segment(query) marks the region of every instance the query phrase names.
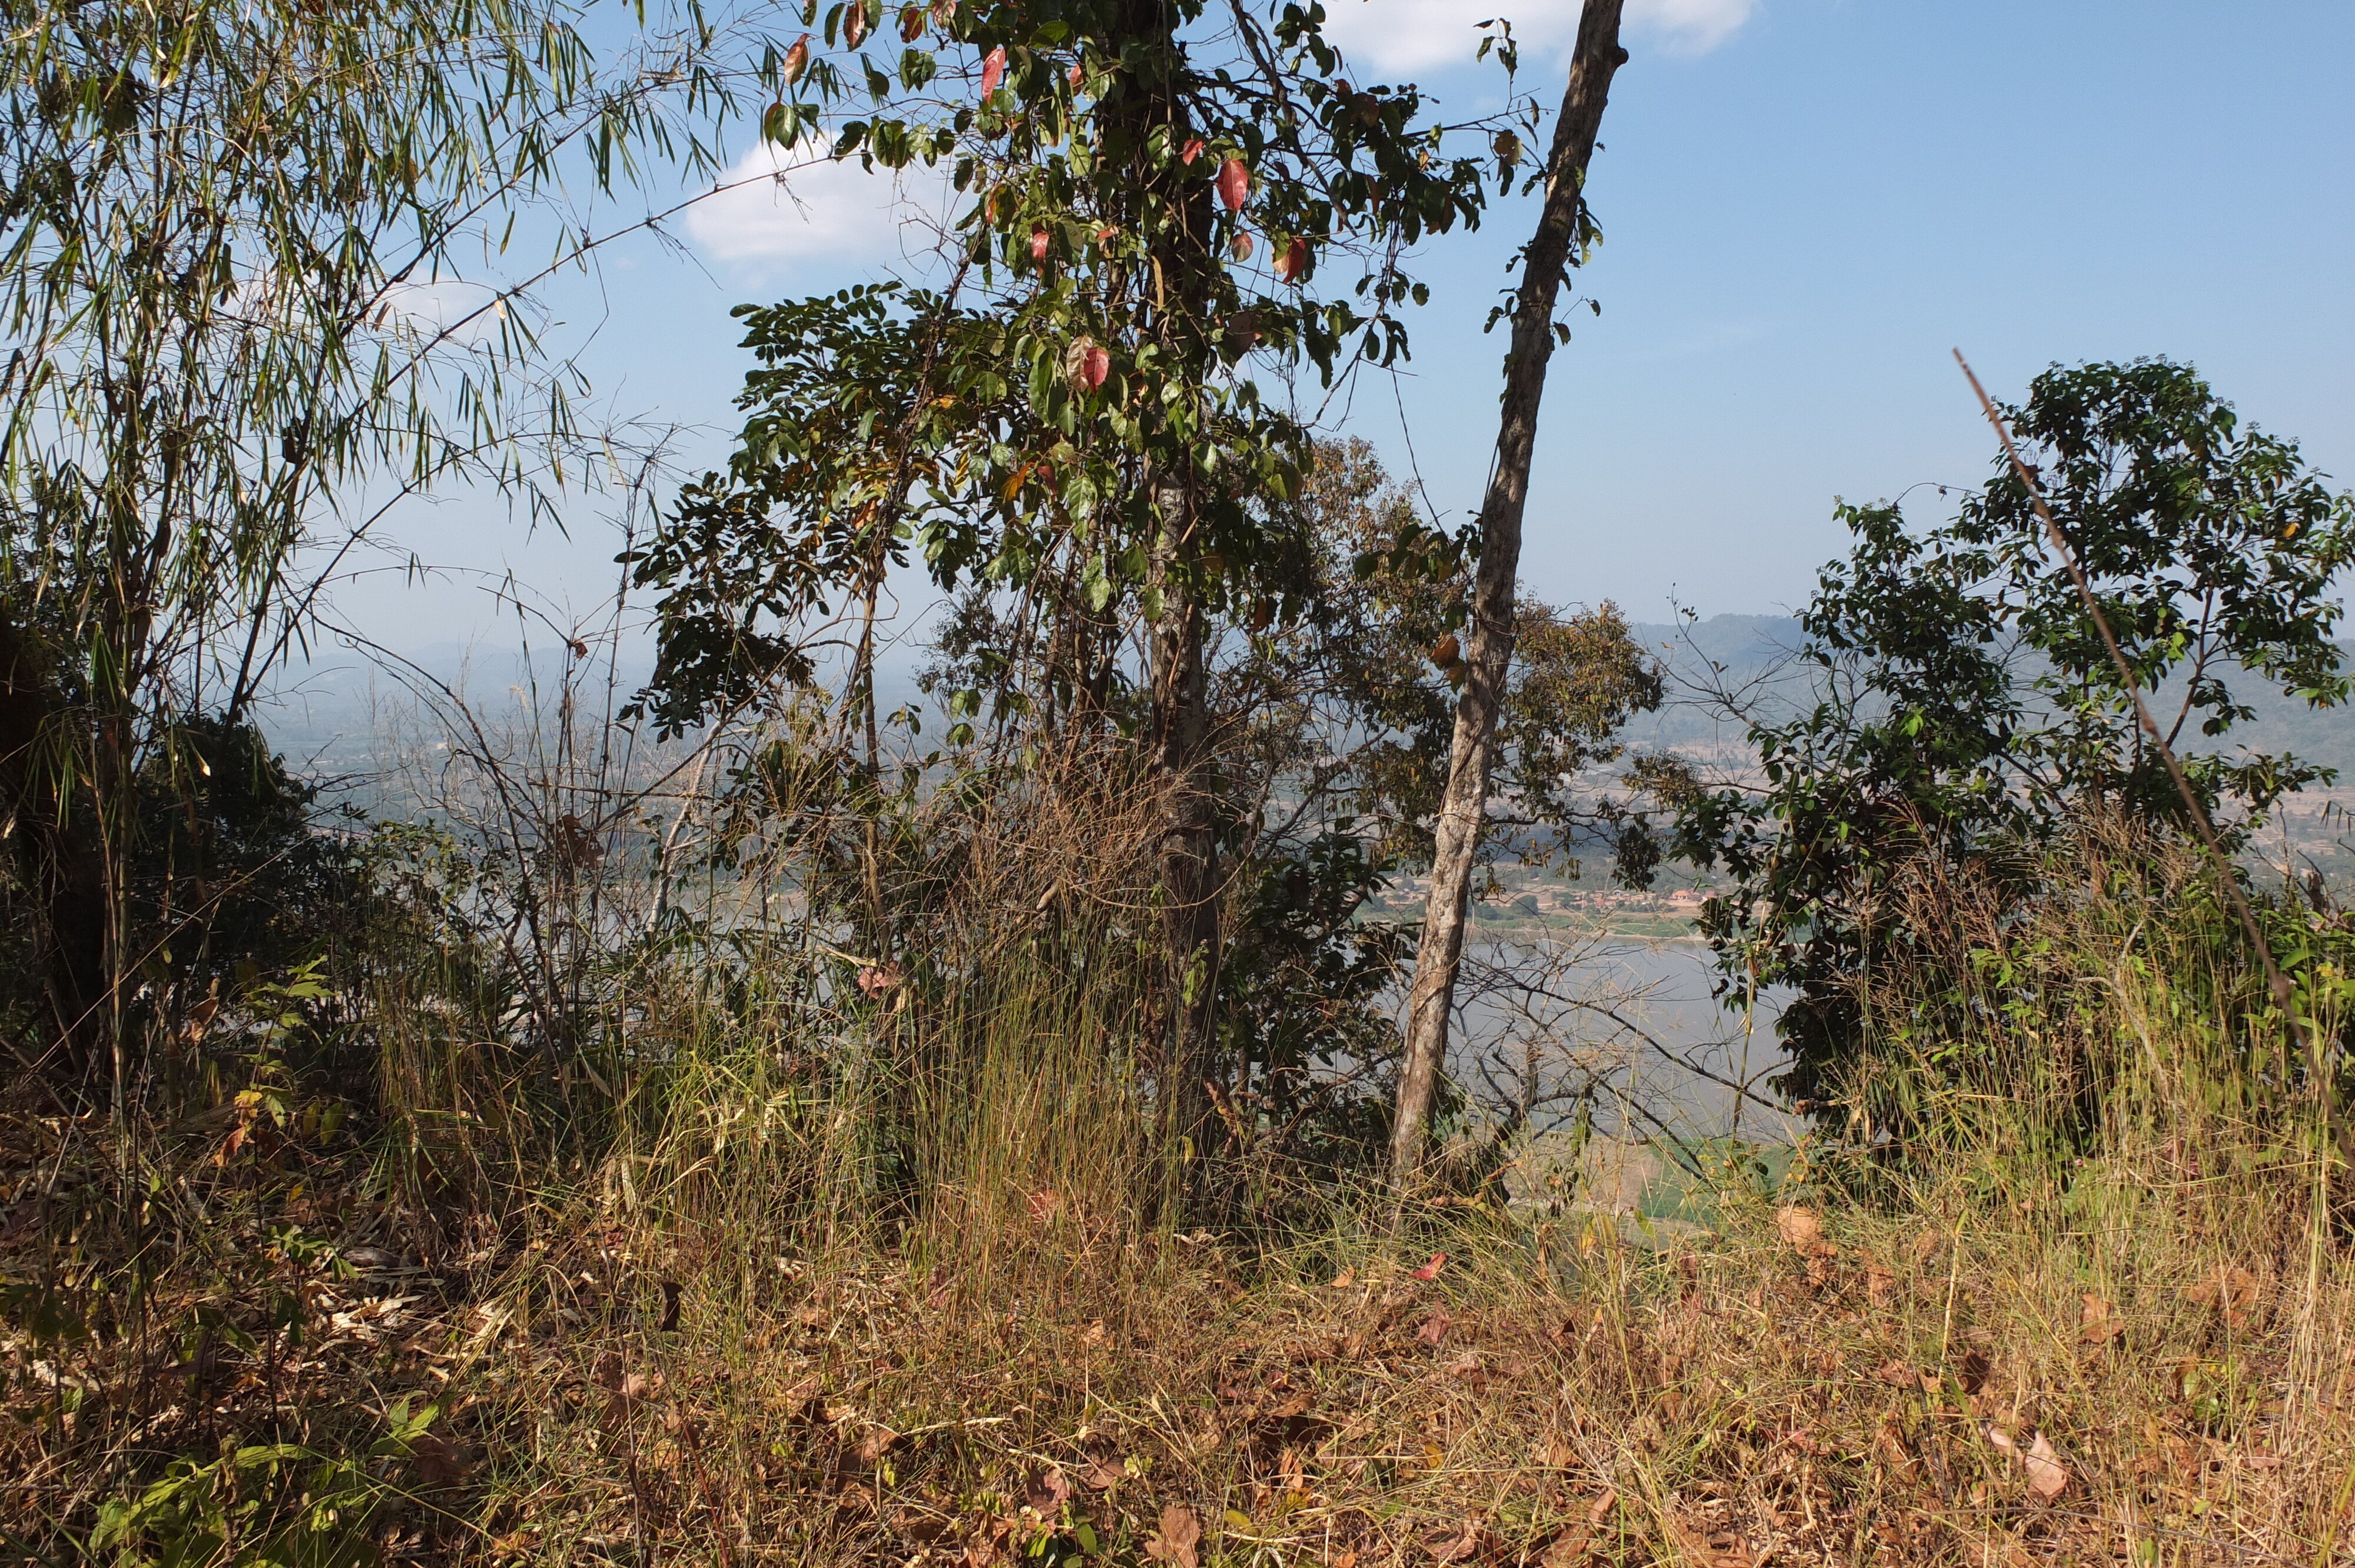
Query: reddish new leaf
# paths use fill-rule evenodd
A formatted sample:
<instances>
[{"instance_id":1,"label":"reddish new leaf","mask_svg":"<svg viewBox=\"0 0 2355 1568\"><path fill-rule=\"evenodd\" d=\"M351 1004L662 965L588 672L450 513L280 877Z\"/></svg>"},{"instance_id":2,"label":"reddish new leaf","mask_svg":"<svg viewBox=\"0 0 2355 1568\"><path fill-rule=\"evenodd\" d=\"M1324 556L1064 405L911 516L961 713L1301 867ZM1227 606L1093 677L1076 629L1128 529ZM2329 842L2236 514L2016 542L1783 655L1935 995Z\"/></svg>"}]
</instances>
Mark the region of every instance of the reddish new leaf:
<instances>
[{"instance_id":1,"label":"reddish new leaf","mask_svg":"<svg viewBox=\"0 0 2355 1568\"><path fill-rule=\"evenodd\" d=\"M796 84L805 73L810 57L809 36L805 31L787 51L783 63L783 79L788 85Z\"/></svg>"},{"instance_id":2,"label":"reddish new leaf","mask_svg":"<svg viewBox=\"0 0 2355 1568\"><path fill-rule=\"evenodd\" d=\"M1003 79L1007 60L1006 48L1001 45L992 50L984 61L981 90L981 95L985 101L994 95Z\"/></svg>"},{"instance_id":3,"label":"reddish new leaf","mask_svg":"<svg viewBox=\"0 0 2355 1568\"><path fill-rule=\"evenodd\" d=\"M1280 281L1289 283L1297 280L1305 270L1308 260L1308 247L1305 239L1295 237L1286 246L1275 261L1274 269Z\"/></svg>"},{"instance_id":4,"label":"reddish new leaf","mask_svg":"<svg viewBox=\"0 0 2355 1568\"><path fill-rule=\"evenodd\" d=\"M1219 196L1230 212L1240 212L1244 206L1250 185L1249 171L1240 158L1230 157L1222 164L1217 181Z\"/></svg>"}]
</instances>

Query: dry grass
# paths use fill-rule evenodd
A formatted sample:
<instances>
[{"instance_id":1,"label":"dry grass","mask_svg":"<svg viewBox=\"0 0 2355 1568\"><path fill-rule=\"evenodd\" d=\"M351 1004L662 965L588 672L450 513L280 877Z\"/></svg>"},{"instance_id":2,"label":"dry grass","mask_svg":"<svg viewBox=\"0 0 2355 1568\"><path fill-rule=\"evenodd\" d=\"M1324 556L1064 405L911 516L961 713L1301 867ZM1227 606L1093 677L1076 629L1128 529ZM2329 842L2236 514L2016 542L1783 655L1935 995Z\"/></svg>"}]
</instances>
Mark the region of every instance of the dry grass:
<instances>
[{"instance_id":1,"label":"dry grass","mask_svg":"<svg viewBox=\"0 0 2355 1568\"><path fill-rule=\"evenodd\" d=\"M1571 1217L1531 1232L1475 1219L1441 1238L1449 1259L1429 1282L1377 1257L1233 1258L1211 1240L1123 1241L1080 1213L1045 1208L1025 1238L1000 1237L997 1266L985 1273L712 1254L709 1243L614 1231L542 1255L519 1281L464 1425L485 1458L468 1495L490 1552L520 1561L591 1561L622 1552L702 1562L937 1563L1153 1556L1172 1508L1201 1524L1200 1563L1780 1563L2331 1560L2355 1452L2345 1383L2355 1345L2355 1283L2328 1249L2157 1256L2145 1235L1999 1231L1977 1216L1828 1212L1802 1249L1762 1206L1730 1216L1720 1233L1656 1247L1604 1216ZM2021 1457L2042 1436L2061 1468L2034 1475ZM663 1330L666 1279L682 1286L676 1328Z\"/></svg>"},{"instance_id":2,"label":"dry grass","mask_svg":"<svg viewBox=\"0 0 2355 1568\"><path fill-rule=\"evenodd\" d=\"M1662 1241L1602 1213L1536 1221L1443 1210L1401 1259L1353 1224L1276 1254L1149 1231L1082 1196L1018 1187L921 1235L781 1241L753 1230L755 1157L708 1189L611 1169L502 1255L422 1257L400 1244L396 1216L322 1213L322 1185L226 1198L207 1291L194 1260L153 1284L157 1321L242 1326L246 1339L94 1337L63 1362L20 1337L10 1351L9 1538L30 1543L34 1522L88 1520L112 1454L216 1454L269 1439L375 1457L371 1532L398 1560L451 1562L964 1563L1185 1561L1183 1521L1198 1522L1197 1563L2086 1562L2325 1563L2355 1558L2346 1511L2355 1465L2355 1277L2289 1168L2266 1175L2271 1199L2220 1231L2196 1170L2169 1189L2141 1182L2115 1223L2030 1203L2002 1217L1962 1182L1897 1209L1728 1197L1713 1230ZM319 1230L376 1223L389 1244L340 1266L272 1249L268 1237L299 1213ZM383 1417L404 1399L442 1412L427 1436L384 1449ZM2043 1436L2067 1484L2045 1497L2020 1456ZM272 1301L304 1301L302 1332L271 1331ZM1427 1282L1408 1269L1437 1250L1448 1259Z\"/></svg>"},{"instance_id":3,"label":"dry grass","mask_svg":"<svg viewBox=\"0 0 2355 1568\"><path fill-rule=\"evenodd\" d=\"M1777 1186L1732 1169L1696 1224L1664 1234L1629 1214L1417 1206L1393 1235L1388 1205L1280 1186L1255 1222L1214 1236L1164 1225L1184 1164L1156 1144L1131 908L1088 863L1038 863L1088 835L1035 819L973 833L938 873L961 900L936 948L949 981L882 1006L835 1002L805 969L725 990L641 975L624 1000L649 1048L601 1144L530 1144L454 1082L456 1056L422 1044L384 1141L341 1150L214 1112L126 1141L101 1118L6 1120L0 1532L16 1562L850 1564L1417 1568L1422 1564L2355 1563L2355 1257L2311 1109L2251 1038L2247 983L2181 907L2189 884L2168 865L2024 927L1978 931L1982 1069L1916 1097L1945 1139L1905 1160L1831 1142L1806 1146Z\"/></svg>"}]
</instances>

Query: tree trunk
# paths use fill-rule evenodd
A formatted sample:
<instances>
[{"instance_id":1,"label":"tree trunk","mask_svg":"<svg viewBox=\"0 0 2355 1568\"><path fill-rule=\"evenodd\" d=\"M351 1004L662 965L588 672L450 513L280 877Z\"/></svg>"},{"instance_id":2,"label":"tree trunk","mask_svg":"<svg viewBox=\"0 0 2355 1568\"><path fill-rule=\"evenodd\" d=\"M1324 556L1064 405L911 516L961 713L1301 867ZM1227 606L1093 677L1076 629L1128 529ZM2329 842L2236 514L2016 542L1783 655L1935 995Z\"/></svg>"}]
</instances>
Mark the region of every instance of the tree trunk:
<instances>
[{"instance_id":1,"label":"tree trunk","mask_svg":"<svg viewBox=\"0 0 2355 1568\"><path fill-rule=\"evenodd\" d=\"M1164 810L1157 847L1167 968L1161 1001L1164 1058L1159 1075L1169 1147L1190 1150L1199 1162L1208 1115L1207 1077L1212 1066L1209 1048L1220 950L1215 794L1209 742L1204 612L1196 595L1173 584L1151 633L1151 758ZM1183 579L1194 567L1199 549L1190 535L1194 509L1189 482L1156 485L1162 515L1161 576Z\"/></svg>"},{"instance_id":2,"label":"tree trunk","mask_svg":"<svg viewBox=\"0 0 2355 1568\"><path fill-rule=\"evenodd\" d=\"M1162 606L1147 637L1149 712L1146 758L1162 811L1156 848L1165 945L1154 1018L1160 1055L1155 1069L1166 1148L1194 1156L1174 1201L1198 1183L1209 1114L1208 1088L1220 949L1216 794L1207 665L1207 618L1201 597L1203 481L1181 451L1168 451L1142 476L1157 514L1151 572ZM1139 293L1151 302L1148 332L1173 351L1183 344L1177 323L1199 320L1209 305L1220 262L1210 245L1216 223L1211 185L1177 166L1140 170L1139 205L1166 204L1175 221L1157 224L1149 287L1140 280ZM1144 51L1130 71L1128 139L1140 151L1156 130L1175 147L1191 133L1183 96L1183 46L1176 32L1178 13L1163 0L1130 0L1122 28Z\"/></svg>"},{"instance_id":3,"label":"tree trunk","mask_svg":"<svg viewBox=\"0 0 2355 1568\"><path fill-rule=\"evenodd\" d=\"M1403 1191L1422 1164L1428 1139L1430 1113L1444 1059L1475 860L1489 791L1496 732L1515 642L1514 605L1528 481L1560 287L1583 223L1582 187L1613 75L1627 57L1618 40L1624 0L1585 0L1567 88L1547 164L1544 201L1514 307L1496 461L1481 513L1480 545L1465 655L1466 669L1456 707L1448 778L1435 827L1431 885L1412 986L1391 1151L1392 1178Z\"/></svg>"},{"instance_id":4,"label":"tree trunk","mask_svg":"<svg viewBox=\"0 0 2355 1568\"><path fill-rule=\"evenodd\" d=\"M62 1065L78 1075L91 1068L101 1034L108 954L108 906L104 862L93 829L95 804L79 774L88 764L87 735L75 733L81 721L55 677L49 655L32 629L20 627L0 608L0 820L15 850L19 885L36 910L33 925L54 1035L52 1050L62 1050Z\"/></svg>"}]
</instances>

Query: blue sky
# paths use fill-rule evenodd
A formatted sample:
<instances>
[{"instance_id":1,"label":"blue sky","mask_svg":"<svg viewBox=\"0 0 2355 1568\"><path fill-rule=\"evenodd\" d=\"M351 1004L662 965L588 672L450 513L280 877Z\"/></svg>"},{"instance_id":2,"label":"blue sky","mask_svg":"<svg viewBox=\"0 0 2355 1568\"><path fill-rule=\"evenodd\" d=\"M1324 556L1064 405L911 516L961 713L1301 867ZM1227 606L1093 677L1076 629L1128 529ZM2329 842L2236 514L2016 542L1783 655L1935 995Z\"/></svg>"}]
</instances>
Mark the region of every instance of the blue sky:
<instances>
[{"instance_id":1,"label":"blue sky","mask_svg":"<svg viewBox=\"0 0 2355 1568\"><path fill-rule=\"evenodd\" d=\"M1779 611L1803 601L1818 565L1844 548L1832 503L1983 478L1993 447L1948 351L1961 346L2000 397L2050 363L2158 355L2191 361L2250 418L2293 438L2344 486L2355 474L2355 5L2346 0L1633 0L1634 57L1614 88L1589 191L1606 240L1575 286L1603 304L1551 366L1523 568L1531 588L1564 604L1614 599L1638 620L1664 620L1671 596L1704 613ZM604 405L697 429L684 450L716 461L745 363L727 308L884 275L902 249L895 224L862 177L831 171L805 182L801 213L723 205L680 228L686 257L641 242L617 253L597 292L573 287L550 302L575 325L604 316L587 361ZM1492 441L1502 341L1479 330L1532 213L1524 203L1497 210L1480 235L1438 241L1423 260L1435 299L1413 322L1416 359L1398 386L1365 381L1349 420L1403 472L1409 450L1435 505L1457 521L1476 507ZM1522 84L1555 102L1573 0L1327 0L1365 63L1411 74L1460 112L1494 101L1497 73L1467 64L1476 21L1502 9L1531 42ZM399 538L426 562L517 577L583 609L613 587L612 537L585 512L566 541L461 502L404 518ZM349 618L396 647L495 631L478 575L402 588L382 579L342 595Z\"/></svg>"}]
</instances>

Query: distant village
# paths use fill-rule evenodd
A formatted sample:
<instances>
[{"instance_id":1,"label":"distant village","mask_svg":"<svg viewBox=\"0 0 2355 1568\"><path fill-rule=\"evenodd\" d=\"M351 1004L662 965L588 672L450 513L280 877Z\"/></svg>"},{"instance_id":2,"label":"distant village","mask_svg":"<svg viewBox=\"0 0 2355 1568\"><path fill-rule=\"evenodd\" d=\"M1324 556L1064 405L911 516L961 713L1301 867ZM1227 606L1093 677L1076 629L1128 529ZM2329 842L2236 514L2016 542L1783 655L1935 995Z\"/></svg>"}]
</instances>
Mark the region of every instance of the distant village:
<instances>
[{"instance_id":1,"label":"distant village","mask_svg":"<svg viewBox=\"0 0 2355 1568\"><path fill-rule=\"evenodd\" d=\"M1495 885L1474 906L1474 917L1482 927L1505 928L1556 926L1665 939L1689 934L1710 892L1689 885L1637 891L1611 886L1598 871L1593 879L1565 876L1559 867L1509 863L1492 867ZM1368 915L1376 917L1410 916L1419 912L1428 894L1428 877L1403 878L1369 902Z\"/></svg>"}]
</instances>

